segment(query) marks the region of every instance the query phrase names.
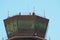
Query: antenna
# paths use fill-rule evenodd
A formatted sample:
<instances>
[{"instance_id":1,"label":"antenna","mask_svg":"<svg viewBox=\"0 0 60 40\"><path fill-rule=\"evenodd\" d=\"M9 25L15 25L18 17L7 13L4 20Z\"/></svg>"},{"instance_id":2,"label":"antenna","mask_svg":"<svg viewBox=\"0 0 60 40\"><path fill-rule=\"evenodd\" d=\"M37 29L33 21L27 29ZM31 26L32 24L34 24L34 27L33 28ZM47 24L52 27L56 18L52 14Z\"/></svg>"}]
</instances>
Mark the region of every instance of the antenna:
<instances>
[{"instance_id":1,"label":"antenna","mask_svg":"<svg viewBox=\"0 0 60 40\"><path fill-rule=\"evenodd\" d=\"M19 15L21 15L21 12L19 12Z\"/></svg>"},{"instance_id":2,"label":"antenna","mask_svg":"<svg viewBox=\"0 0 60 40\"><path fill-rule=\"evenodd\" d=\"M8 12L8 19L9 17L9 10Z\"/></svg>"},{"instance_id":3,"label":"antenna","mask_svg":"<svg viewBox=\"0 0 60 40\"><path fill-rule=\"evenodd\" d=\"M31 13L28 14L31 15Z\"/></svg>"},{"instance_id":4,"label":"antenna","mask_svg":"<svg viewBox=\"0 0 60 40\"><path fill-rule=\"evenodd\" d=\"M35 15L35 7L33 7L33 14L31 15Z\"/></svg>"},{"instance_id":5,"label":"antenna","mask_svg":"<svg viewBox=\"0 0 60 40\"><path fill-rule=\"evenodd\" d=\"M45 9L44 11L44 18L45 16Z\"/></svg>"},{"instance_id":6,"label":"antenna","mask_svg":"<svg viewBox=\"0 0 60 40\"><path fill-rule=\"evenodd\" d=\"M33 7L33 12L35 12L35 7Z\"/></svg>"}]
</instances>

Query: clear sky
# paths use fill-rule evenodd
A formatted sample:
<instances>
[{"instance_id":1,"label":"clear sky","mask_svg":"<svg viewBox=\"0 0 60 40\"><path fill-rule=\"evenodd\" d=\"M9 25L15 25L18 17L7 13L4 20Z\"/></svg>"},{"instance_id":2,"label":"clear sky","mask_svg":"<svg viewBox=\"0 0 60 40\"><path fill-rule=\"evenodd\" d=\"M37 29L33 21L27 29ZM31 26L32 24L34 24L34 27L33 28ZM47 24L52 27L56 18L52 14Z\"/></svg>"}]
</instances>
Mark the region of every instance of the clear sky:
<instances>
[{"instance_id":1,"label":"clear sky","mask_svg":"<svg viewBox=\"0 0 60 40\"><path fill-rule=\"evenodd\" d=\"M3 20L7 18L8 16L8 10L9 12L9 16L18 15L19 12L22 12L20 13L25 15L26 13L26 15L30 13L28 12L33 12L35 10L36 15L43 16L44 16L44 11L45 9L45 14L46 18L50 19L49 20L48 31L47 29L46 39L49 40L49 36L51 40L60 40L60 0L0 0L0 40L2 40L2 36L5 40L7 38L5 29ZM35 9L34 10L34 8L35 8Z\"/></svg>"}]
</instances>

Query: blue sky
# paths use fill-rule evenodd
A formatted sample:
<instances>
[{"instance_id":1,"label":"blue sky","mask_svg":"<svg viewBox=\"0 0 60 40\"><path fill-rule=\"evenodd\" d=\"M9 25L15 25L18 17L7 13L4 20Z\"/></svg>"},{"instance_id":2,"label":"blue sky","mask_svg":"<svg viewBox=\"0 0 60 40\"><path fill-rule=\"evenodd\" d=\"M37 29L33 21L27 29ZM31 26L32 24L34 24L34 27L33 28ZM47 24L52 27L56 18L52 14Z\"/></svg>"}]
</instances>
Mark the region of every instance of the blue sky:
<instances>
[{"instance_id":1,"label":"blue sky","mask_svg":"<svg viewBox=\"0 0 60 40\"><path fill-rule=\"evenodd\" d=\"M60 24L59 26L60 22L60 0L0 0L0 40L2 40L2 38L3 36L5 40L7 37L5 29L3 20L7 18L8 16L8 10L9 12L9 16L18 15L19 12L22 12L20 13L26 15L30 13L28 12L33 12L35 10L36 15L43 16L44 16L44 11L45 9L45 14L46 18L50 19L49 20L48 31L47 29L46 39L49 40L49 36L51 40L60 40ZM35 9L34 10L34 8L35 8Z\"/></svg>"}]
</instances>

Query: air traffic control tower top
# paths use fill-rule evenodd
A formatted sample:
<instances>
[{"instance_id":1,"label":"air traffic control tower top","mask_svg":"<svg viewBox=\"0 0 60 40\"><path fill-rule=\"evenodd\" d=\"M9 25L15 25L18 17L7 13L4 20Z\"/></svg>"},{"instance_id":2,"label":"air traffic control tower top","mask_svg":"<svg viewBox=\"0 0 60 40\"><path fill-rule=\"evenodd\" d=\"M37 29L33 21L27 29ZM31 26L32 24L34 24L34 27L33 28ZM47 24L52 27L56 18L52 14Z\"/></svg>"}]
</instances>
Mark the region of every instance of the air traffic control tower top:
<instances>
[{"instance_id":1,"label":"air traffic control tower top","mask_svg":"<svg viewBox=\"0 0 60 40\"><path fill-rule=\"evenodd\" d=\"M32 40L37 40L35 39L40 40L45 40L45 36L48 24L49 20L46 18L35 15L35 13L32 13L32 15L23 15L19 14L21 15L16 15L12 17L10 17L4 20L4 22L7 34L8 38L8 40L20 40L20 39L23 40L25 37L27 39L28 38L32 38ZM30 40L31 39L29 39L29 40ZM23 39L22 39L22 38L23 38Z\"/></svg>"}]
</instances>

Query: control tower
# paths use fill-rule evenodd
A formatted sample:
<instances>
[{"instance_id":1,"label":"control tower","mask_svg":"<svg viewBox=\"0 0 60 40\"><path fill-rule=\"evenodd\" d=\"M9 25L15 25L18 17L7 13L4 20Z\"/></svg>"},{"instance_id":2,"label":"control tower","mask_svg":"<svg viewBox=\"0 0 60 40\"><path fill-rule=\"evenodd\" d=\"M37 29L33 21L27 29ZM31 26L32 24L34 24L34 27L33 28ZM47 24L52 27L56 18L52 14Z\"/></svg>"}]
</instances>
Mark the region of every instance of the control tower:
<instances>
[{"instance_id":1,"label":"control tower","mask_svg":"<svg viewBox=\"0 0 60 40\"><path fill-rule=\"evenodd\" d=\"M31 16L31 14L27 15L23 15L19 14L21 15L17 15L10 17L9 17L6 19L4 19L5 28L7 33L8 39L9 40L46 40L45 37L46 32L48 25L49 19L36 15L35 15L34 11Z\"/></svg>"}]
</instances>

